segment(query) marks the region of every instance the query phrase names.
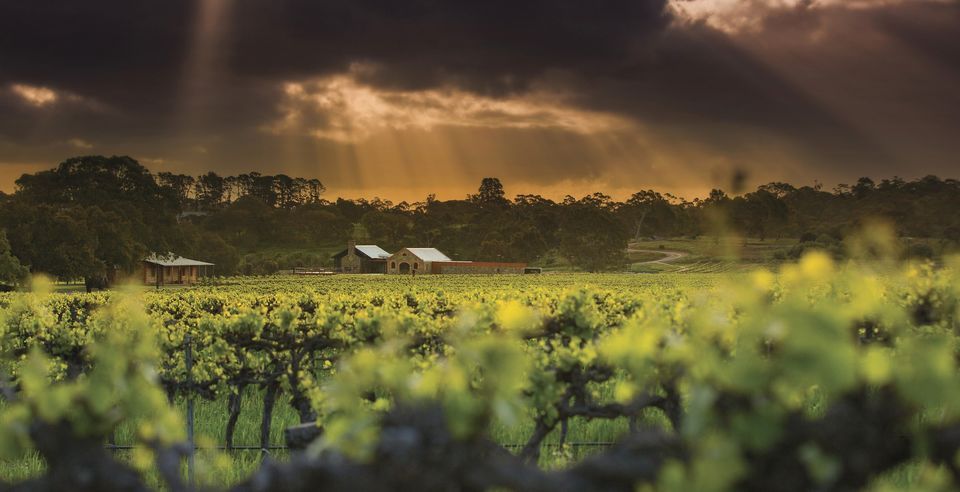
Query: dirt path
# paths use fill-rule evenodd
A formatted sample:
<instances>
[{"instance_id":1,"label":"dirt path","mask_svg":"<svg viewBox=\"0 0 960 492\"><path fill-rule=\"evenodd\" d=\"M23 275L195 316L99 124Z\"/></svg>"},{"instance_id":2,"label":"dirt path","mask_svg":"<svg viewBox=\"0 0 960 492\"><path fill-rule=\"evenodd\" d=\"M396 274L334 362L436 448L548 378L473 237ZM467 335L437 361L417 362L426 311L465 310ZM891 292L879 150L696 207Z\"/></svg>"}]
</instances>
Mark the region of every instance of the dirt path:
<instances>
[{"instance_id":1,"label":"dirt path","mask_svg":"<svg viewBox=\"0 0 960 492\"><path fill-rule=\"evenodd\" d=\"M661 250L655 249L636 249L628 248L627 253L650 253L663 254L664 257L654 260L639 262L636 264L654 264L652 263L668 264L689 255L689 253L680 251Z\"/></svg>"}]
</instances>

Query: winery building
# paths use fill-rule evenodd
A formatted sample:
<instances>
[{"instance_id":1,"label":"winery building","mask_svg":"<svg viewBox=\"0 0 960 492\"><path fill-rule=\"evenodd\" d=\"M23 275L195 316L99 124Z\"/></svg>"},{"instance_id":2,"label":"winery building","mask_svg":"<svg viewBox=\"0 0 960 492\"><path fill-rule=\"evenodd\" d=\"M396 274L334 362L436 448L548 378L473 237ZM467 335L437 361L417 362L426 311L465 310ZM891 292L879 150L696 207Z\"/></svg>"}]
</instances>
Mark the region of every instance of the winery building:
<instances>
[{"instance_id":1,"label":"winery building","mask_svg":"<svg viewBox=\"0 0 960 492\"><path fill-rule=\"evenodd\" d=\"M387 273L396 274L406 274L431 273L431 268L434 263L441 262L449 262L453 260L435 248L404 248L399 251L389 256L388 261Z\"/></svg>"},{"instance_id":2,"label":"winery building","mask_svg":"<svg viewBox=\"0 0 960 492\"><path fill-rule=\"evenodd\" d=\"M142 260L142 278L144 283L150 285L190 285L195 283L202 277L207 276L213 273L214 264L207 262L185 258L173 254L163 255L154 254Z\"/></svg>"},{"instance_id":3,"label":"winery building","mask_svg":"<svg viewBox=\"0 0 960 492\"><path fill-rule=\"evenodd\" d=\"M355 245L351 240L347 249L333 256L336 269L344 273L377 273L413 275L422 274L524 274L527 264L521 263L456 261L435 248L404 248L392 254L375 245Z\"/></svg>"},{"instance_id":4,"label":"winery building","mask_svg":"<svg viewBox=\"0 0 960 492\"><path fill-rule=\"evenodd\" d=\"M386 273L387 258L391 255L377 245L357 245L352 240L348 242L348 248L340 252L333 256L335 269L344 273Z\"/></svg>"}]
</instances>

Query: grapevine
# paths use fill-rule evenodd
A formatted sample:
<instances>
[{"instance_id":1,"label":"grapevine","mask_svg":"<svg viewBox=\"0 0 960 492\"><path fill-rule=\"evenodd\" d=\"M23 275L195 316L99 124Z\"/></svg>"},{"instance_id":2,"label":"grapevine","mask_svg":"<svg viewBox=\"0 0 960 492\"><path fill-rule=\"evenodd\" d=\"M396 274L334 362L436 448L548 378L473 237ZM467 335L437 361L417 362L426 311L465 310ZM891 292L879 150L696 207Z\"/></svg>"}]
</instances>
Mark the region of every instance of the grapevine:
<instances>
[{"instance_id":1,"label":"grapevine","mask_svg":"<svg viewBox=\"0 0 960 492\"><path fill-rule=\"evenodd\" d=\"M263 394L261 445L268 443L271 414L278 403L292 406L303 423L314 422L323 431L309 449L285 462L269 462L235 490L392 489L632 490L641 484L659 490L846 490L880 486L884 474L907 464L918 467L922 484L952 486L960 474L955 456L960 445L960 380L957 354L960 284L955 265L838 264L817 252L779 270L732 276L663 276L646 284L624 275L527 278L469 277L398 279L345 276L332 279L244 278L183 291L80 295L2 294L4 405L0 411L3 453L8 459L35 448L49 462L47 474L19 485L33 488L75 479L78 465L95 467L97 491L144 487L140 470L158 467L169 489L190 489L173 468L184 454L182 423L167 402L185 396L224 402L229 408L225 444L229 449L246 388L258 388ZM541 449L551 435L563 446L571 425L596 418L629 423L621 438L608 449L557 470L539 469ZM101 447L121 421L143 422L132 469ZM533 424L520 449L510 450L492 437L492 427ZM79 464L59 456L65 441L84 448L90 459ZM188 378L182 352L189 341L196 360Z\"/></svg>"}]
</instances>

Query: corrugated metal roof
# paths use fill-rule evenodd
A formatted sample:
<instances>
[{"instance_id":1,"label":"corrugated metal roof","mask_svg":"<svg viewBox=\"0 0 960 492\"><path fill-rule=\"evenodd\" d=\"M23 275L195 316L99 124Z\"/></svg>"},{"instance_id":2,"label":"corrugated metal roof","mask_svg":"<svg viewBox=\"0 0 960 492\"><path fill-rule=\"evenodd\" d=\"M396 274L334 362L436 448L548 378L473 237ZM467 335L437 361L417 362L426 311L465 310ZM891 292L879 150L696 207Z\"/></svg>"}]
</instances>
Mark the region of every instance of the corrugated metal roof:
<instances>
[{"instance_id":1,"label":"corrugated metal roof","mask_svg":"<svg viewBox=\"0 0 960 492\"><path fill-rule=\"evenodd\" d=\"M377 245L356 245L355 248L357 253L362 256L366 256L371 259L386 259L391 255ZM349 249L345 249L332 256L334 258L342 258L346 256Z\"/></svg>"},{"instance_id":2,"label":"corrugated metal roof","mask_svg":"<svg viewBox=\"0 0 960 492\"><path fill-rule=\"evenodd\" d=\"M355 245L356 250L362 253L372 259L384 259L390 256L388 252L376 245Z\"/></svg>"},{"instance_id":3,"label":"corrugated metal roof","mask_svg":"<svg viewBox=\"0 0 960 492\"><path fill-rule=\"evenodd\" d=\"M143 261L162 266L213 266L215 264L206 262L184 258L171 253L166 255L161 255L153 254L144 259Z\"/></svg>"},{"instance_id":4,"label":"corrugated metal roof","mask_svg":"<svg viewBox=\"0 0 960 492\"><path fill-rule=\"evenodd\" d=\"M407 248L408 251L423 261L429 262L440 261L451 261L451 259L435 248Z\"/></svg>"}]
</instances>

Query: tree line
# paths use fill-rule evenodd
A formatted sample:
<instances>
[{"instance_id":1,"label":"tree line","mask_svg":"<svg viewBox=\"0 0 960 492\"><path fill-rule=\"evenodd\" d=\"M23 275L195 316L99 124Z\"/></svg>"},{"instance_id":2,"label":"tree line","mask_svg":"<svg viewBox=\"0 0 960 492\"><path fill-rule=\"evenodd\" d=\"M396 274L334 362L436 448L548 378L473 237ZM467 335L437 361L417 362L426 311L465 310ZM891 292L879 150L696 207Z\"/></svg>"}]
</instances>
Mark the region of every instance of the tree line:
<instances>
[{"instance_id":1,"label":"tree line","mask_svg":"<svg viewBox=\"0 0 960 492\"><path fill-rule=\"evenodd\" d=\"M256 172L247 173L234 176L221 176L211 171L198 177L161 171L156 176L156 180L159 185L173 190L178 206L181 210L206 210L215 209L232 203L246 196L254 197L268 206L288 209L309 204L321 203L321 196L326 189L319 179L311 178L290 177L284 174L266 175Z\"/></svg>"},{"instance_id":2,"label":"tree line","mask_svg":"<svg viewBox=\"0 0 960 492\"><path fill-rule=\"evenodd\" d=\"M171 252L216 263L218 274L267 273L281 267L329 263L329 249L352 238L394 250L404 246L437 247L455 259L537 262L557 258L589 271L622 268L628 242L635 239L735 234L757 238L800 238L804 244L826 247L870 219L879 218L891 222L901 236L941 239L956 244L960 239L960 181L929 176L917 180L860 178L854 185L840 185L829 192L819 185L798 187L778 181L735 196L718 189L692 201L652 190L641 190L620 201L602 193L553 200L536 194L521 194L509 199L497 177L483 179L477 192L461 199L439 200L433 194L418 202L393 202L380 199L325 199L321 180L255 173L224 177L212 172L196 177L169 173L153 173L130 157L85 156L68 159L53 169L23 176L16 181L16 192L0 196L0 223L9 247L0 239L0 277L8 284L23 276L25 267L63 279L104 278L118 271L132 271L149 252ZM286 266L257 256L260 251L285 248L328 252L321 254L298 253L287 258Z\"/></svg>"}]
</instances>

